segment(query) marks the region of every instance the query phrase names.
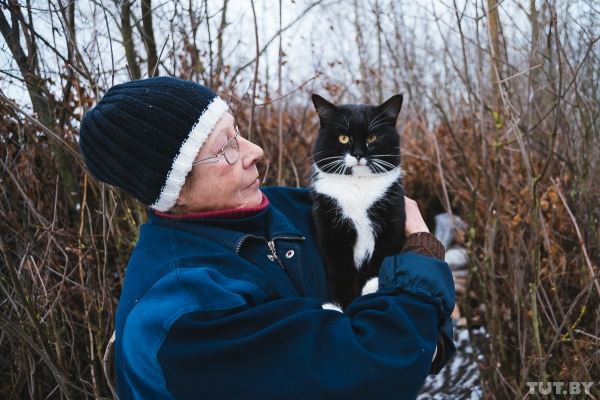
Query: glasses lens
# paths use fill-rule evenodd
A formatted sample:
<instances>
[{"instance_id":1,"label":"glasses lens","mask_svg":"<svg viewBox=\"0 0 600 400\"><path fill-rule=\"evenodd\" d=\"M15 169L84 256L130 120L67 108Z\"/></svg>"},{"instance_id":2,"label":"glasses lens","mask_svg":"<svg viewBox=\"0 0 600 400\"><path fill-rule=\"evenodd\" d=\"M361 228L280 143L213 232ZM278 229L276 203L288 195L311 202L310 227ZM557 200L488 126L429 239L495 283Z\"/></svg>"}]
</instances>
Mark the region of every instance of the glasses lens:
<instances>
[{"instance_id":1,"label":"glasses lens","mask_svg":"<svg viewBox=\"0 0 600 400\"><path fill-rule=\"evenodd\" d=\"M230 140L226 144L223 149L223 153L227 162L230 164L234 164L238 160L239 156L239 145L236 137L235 137Z\"/></svg>"}]
</instances>

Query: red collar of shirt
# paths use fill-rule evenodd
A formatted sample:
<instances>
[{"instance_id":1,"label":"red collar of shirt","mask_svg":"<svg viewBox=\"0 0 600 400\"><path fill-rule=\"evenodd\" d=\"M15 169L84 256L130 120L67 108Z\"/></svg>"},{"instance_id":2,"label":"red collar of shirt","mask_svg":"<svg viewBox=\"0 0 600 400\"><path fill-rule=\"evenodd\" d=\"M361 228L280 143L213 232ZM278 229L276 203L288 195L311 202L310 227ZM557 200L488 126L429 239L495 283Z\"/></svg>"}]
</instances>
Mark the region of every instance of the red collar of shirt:
<instances>
[{"instance_id":1,"label":"red collar of shirt","mask_svg":"<svg viewBox=\"0 0 600 400\"><path fill-rule=\"evenodd\" d=\"M175 214L153 210L154 214L161 217L173 219L186 219L209 218L239 219L253 215L265 209L269 204L269 200L263 192L262 194L262 200L260 205L252 207L217 210L196 213L180 214Z\"/></svg>"}]
</instances>

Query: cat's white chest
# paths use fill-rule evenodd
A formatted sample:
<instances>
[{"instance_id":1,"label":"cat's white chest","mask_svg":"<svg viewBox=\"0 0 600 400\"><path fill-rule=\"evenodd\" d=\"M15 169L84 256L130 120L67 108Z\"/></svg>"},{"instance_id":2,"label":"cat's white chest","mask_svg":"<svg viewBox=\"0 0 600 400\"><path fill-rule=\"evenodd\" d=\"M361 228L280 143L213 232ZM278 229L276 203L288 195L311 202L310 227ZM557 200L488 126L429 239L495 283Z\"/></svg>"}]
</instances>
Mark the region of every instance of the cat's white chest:
<instances>
[{"instance_id":1,"label":"cat's white chest","mask_svg":"<svg viewBox=\"0 0 600 400\"><path fill-rule=\"evenodd\" d=\"M327 173L317 170L313 186L314 190L319 193L330 197L336 200L342 211L344 217L350 219L353 223L357 233L357 238L354 247L354 258L355 266L359 269L363 262L372 256L375 245L375 234L374 227L369 218L367 212L374 203L383 197L389 187L401 177L401 168L396 168L385 173L366 176L356 176Z\"/></svg>"}]
</instances>

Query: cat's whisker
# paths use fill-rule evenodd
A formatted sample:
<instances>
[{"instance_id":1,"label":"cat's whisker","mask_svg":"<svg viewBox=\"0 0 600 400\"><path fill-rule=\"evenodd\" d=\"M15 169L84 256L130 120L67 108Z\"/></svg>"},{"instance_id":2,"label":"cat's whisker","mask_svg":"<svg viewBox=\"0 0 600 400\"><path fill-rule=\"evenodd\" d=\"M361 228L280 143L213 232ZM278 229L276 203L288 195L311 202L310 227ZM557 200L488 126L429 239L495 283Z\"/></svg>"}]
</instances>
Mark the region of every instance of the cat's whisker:
<instances>
[{"instance_id":1,"label":"cat's whisker","mask_svg":"<svg viewBox=\"0 0 600 400\"><path fill-rule=\"evenodd\" d=\"M329 173L337 173L339 169L343 167L344 163L343 162L339 162L329 167L328 172Z\"/></svg>"},{"instance_id":2,"label":"cat's whisker","mask_svg":"<svg viewBox=\"0 0 600 400\"><path fill-rule=\"evenodd\" d=\"M393 169L394 168L398 167L397 165L387 162L383 160L379 160L382 165L386 166L386 165Z\"/></svg>"},{"instance_id":3,"label":"cat's whisker","mask_svg":"<svg viewBox=\"0 0 600 400\"><path fill-rule=\"evenodd\" d=\"M339 161L343 159L343 157L339 156L335 156L337 157L329 157L321 159L315 162L317 165L322 162L325 161L330 160Z\"/></svg>"},{"instance_id":4,"label":"cat's whisker","mask_svg":"<svg viewBox=\"0 0 600 400\"><path fill-rule=\"evenodd\" d=\"M350 123L347 115L346 114L342 114L342 115L344 118L347 126L347 130L351 129L350 128Z\"/></svg>"},{"instance_id":5,"label":"cat's whisker","mask_svg":"<svg viewBox=\"0 0 600 400\"><path fill-rule=\"evenodd\" d=\"M341 161L339 160L333 160L335 161L328 162L321 165L317 163L316 165L320 168L323 169L329 168L330 166L335 165Z\"/></svg>"},{"instance_id":6,"label":"cat's whisker","mask_svg":"<svg viewBox=\"0 0 600 400\"><path fill-rule=\"evenodd\" d=\"M386 165L379 162L377 162L377 165L382 168L380 169L384 172L388 172L388 168L387 170Z\"/></svg>"},{"instance_id":7,"label":"cat's whisker","mask_svg":"<svg viewBox=\"0 0 600 400\"><path fill-rule=\"evenodd\" d=\"M372 163L373 167L375 168L378 173L381 172L385 172L385 169L376 163Z\"/></svg>"},{"instance_id":8,"label":"cat's whisker","mask_svg":"<svg viewBox=\"0 0 600 400\"><path fill-rule=\"evenodd\" d=\"M374 159L370 161L374 162L372 163L375 165L380 168L381 168L382 172L386 172L388 171L386 167L386 164L388 164L387 166L391 166L392 169L396 167L393 165L382 160Z\"/></svg>"},{"instance_id":9,"label":"cat's whisker","mask_svg":"<svg viewBox=\"0 0 600 400\"><path fill-rule=\"evenodd\" d=\"M395 168L396 166L391 163L388 162L384 160L374 159L372 160L383 166L392 167L390 168Z\"/></svg>"},{"instance_id":10,"label":"cat's whisker","mask_svg":"<svg viewBox=\"0 0 600 400\"><path fill-rule=\"evenodd\" d=\"M377 124L376 125L369 128L369 131L372 130L376 129L382 126L388 125L390 124L385 122L381 122Z\"/></svg>"},{"instance_id":11,"label":"cat's whisker","mask_svg":"<svg viewBox=\"0 0 600 400\"><path fill-rule=\"evenodd\" d=\"M340 174L341 170L342 172L346 166L346 164L345 163L341 163L335 171L336 174Z\"/></svg>"},{"instance_id":12,"label":"cat's whisker","mask_svg":"<svg viewBox=\"0 0 600 400\"><path fill-rule=\"evenodd\" d=\"M379 173L379 169L376 163L371 160L369 160L367 164L367 165L372 166L375 171L375 173Z\"/></svg>"},{"instance_id":13,"label":"cat's whisker","mask_svg":"<svg viewBox=\"0 0 600 400\"><path fill-rule=\"evenodd\" d=\"M380 118L385 112L385 110L384 110L369 122L369 126L368 130L374 129L374 125L377 124L381 123L386 120L391 118L390 116L386 115L381 118L381 121Z\"/></svg>"},{"instance_id":14,"label":"cat's whisker","mask_svg":"<svg viewBox=\"0 0 600 400\"><path fill-rule=\"evenodd\" d=\"M326 172L320 167L316 166L316 168L313 168L311 172L309 172L309 180L312 180L319 175L320 172Z\"/></svg>"},{"instance_id":15,"label":"cat's whisker","mask_svg":"<svg viewBox=\"0 0 600 400\"><path fill-rule=\"evenodd\" d=\"M346 167L345 163L342 163L336 170L335 174L340 174L344 169Z\"/></svg>"},{"instance_id":16,"label":"cat's whisker","mask_svg":"<svg viewBox=\"0 0 600 400\"><path fill-rule=\"evenodd\" d=\"M371 158L369 159L376 161L384 162L385 163L389 163L388 161L378 158L380 157L371 156Z\"/></svg>"},{"instance_id":17,"label":"cat's whisker","mask_svg":"<svg viewBox=\"0 0 600 400\"><path fill-rule=\"evenodd\" d=\"M378 162L380 162L384 164L392 165L394 165L389 162L385 160L382 160L378 158L374 158L372 159Z\"/></svg>"},{"instance_id":18,"label":"cat's whisker","mask_svg":"<svg viewBox=\"0 0 600 400\"><path fill-rule=\"evenodd\" d=\"M340 123L335 121L329 121L329 122L342 128L346 131L348 130L348 127L347 127Z\"/></svg>"},{"instance_id":19,"label":"cat's whisker","mask_svg":"<svg viewBox=\"0 0 600 400\"><path fill-rule=\"evenodd\" d=\"M335 164L342 163L343 163L343 160L337 160L330 162L326 164L323 166L319 166L319 168L323 169L329 168L329 166L333 166L330 168L334 168L332 167L337 165ZM316 165L318 166L318 164Z\"/></svg>"},{"instance_id":20,"label":"cat's whisker","mask_svg":"<svg viewBox=\"0 0 600 400\"><path fill-rule=\"evenodd\" d=\"M304 160L302 161L304 162L310 159L314 159L314 157L315 157L324 151L319 151L311 155Z\"/></svg>"},{"instance_id":21,"label":"cat's whisker","mask_svg":"<svg viewBox=\"0 0 600 400\"><path fill-rule=\"evenodd\" d=\"M320 159L318 162L319 162L331 159L342 159L345 157L343 156L331 156L333 157L328 157Z\"/></svg>"},{"instance_id":22,"label":"cat's whisker","mask_svg":"<svg viewBox=\"0 0 600 400\"><path fill-rule=\"evenodd\" d=\"M318 161L314 164L318 167L323 167L329 164L339 161L340 160L334 160L332 161L331 161L321 164L321 161Z\"/></svg>"},{"instance_id":23,"label":"cat's whisker","mask_svg":"<svg viewBox=\"0 0 600 400\"><path fill-rule=\"evenodd\" d=\"M368 129L369 131L374 123L375 124L378 119L387 111L385 110L383 111L370 121Z\"/></svg>"}]
</instances>

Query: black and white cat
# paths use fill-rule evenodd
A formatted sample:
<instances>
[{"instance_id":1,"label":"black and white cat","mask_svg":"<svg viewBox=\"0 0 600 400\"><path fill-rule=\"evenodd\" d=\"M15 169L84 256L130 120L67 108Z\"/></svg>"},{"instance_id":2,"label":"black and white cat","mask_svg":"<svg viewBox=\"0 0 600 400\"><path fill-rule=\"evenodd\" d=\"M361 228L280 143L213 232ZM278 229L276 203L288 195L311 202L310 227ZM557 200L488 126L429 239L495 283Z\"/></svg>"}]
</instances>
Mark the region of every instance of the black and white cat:
<instances>
[{"instance_id":1,"label":"black and white cat","mask_svg":"<svg viewBox=\"0 0 600 400\"><path fill-rule=\"evenodd\" d=\"M377 277L381 261L385 256L398 253L405 240L405 216L399 138L395 125L403 100L402 95L395 95L379 106L357 105L334 105L315 93L312 100L320 120L320 127L313 153L313 171L311 182L313 205L313 217L318 239L327 269L330 301L345 307L361 293L361 289L367 284L366 292L377 291Z\"/></svg>"}]
</instances>

